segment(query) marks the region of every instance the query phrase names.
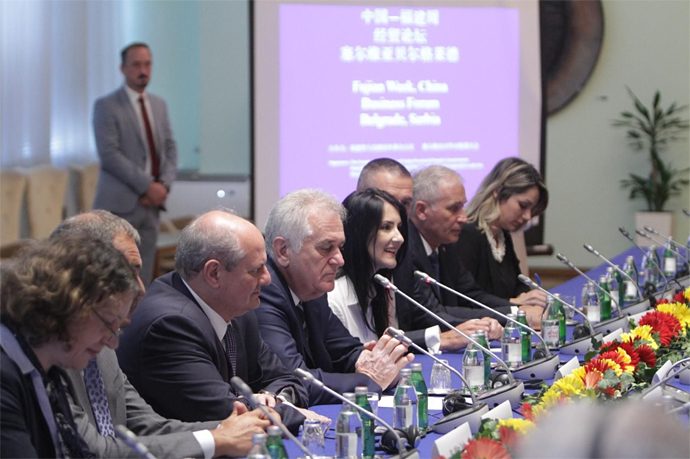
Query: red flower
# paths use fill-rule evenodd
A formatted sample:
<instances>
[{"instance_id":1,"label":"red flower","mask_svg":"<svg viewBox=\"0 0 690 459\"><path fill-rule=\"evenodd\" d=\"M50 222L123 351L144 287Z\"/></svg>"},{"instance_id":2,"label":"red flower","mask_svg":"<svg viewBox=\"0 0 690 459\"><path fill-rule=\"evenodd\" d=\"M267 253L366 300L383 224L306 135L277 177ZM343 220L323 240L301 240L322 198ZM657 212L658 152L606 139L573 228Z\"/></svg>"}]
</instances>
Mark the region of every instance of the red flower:
<instances>
[{"instance_id":1,"label":"red flower","mask_svg":"<svg viewBox=\"0 0 690 459\"><path fill-rule=\"evenodd\" d=\"M617 351L618 348L623 349L626 353L631 359L631 363L629 364L636 368L640 362L640 358L638 353L633 344L628 342L624 342L620 343L616 342L610 342L603 345L601 349L602 352L607 351Z\"/></svg>"},{"instance_id":2,"label":"red flower","mask_svg":"<svg viewBox=\"0 0 690 459\"><path fill-rule=\"evenodd\" d=\"M613 398L615 394L615 388L612 386L611 386L604 389L602 390L602 394L603 393L609 397Z\"/></svg>"},{"instance_id":3,"label":"red flower","mask_svg":"<svg viewBox=\"0 0 690 459\"><path fill-rule=\"evenodd\" d=\"M675 338L679 335L681 328L680 322L672 314L656 311L651 311L643 316L639 321L639 325L648 325L652 327L653 332L658 332L660 336L660 344L663 346L669 346L673 338Z\"/></svg>"},{"instance_id":4,"label":"red flower","mask_svg":"<svg viewBox=\"0 0 690 459\"><path fill-rule=\"evenodd\" d=\"M500 442L486 438L481 438L477 440L471 440L466 446L462 454L462 459L510 459L510 456L504 447Z\"/></svg>"},{"instance_id":5,"label":"red flower","mask_svg":"<svg viewBox=\"0 0 690 459\"><path fill-rule=\"evenodd\" d=\"M656 305L663 304L667 304L669 303L668 299L664 298L659 300L656 303Z\"/></svg>"},{"instance_id":6,"label":"red flower","mask_svg":"<svg viewBox=\"0 0 690 459\"><path fill-rule=\"evenodd\" d=\"M509 451L515 451L517 444L519 440L519 436L515 430L509 427L505 426L500 426L498 429L499 437L501 441L505 448Z\"/></svg>"},{"instance_id":7,"label":"red flower","mask_svg":"<svg viewBox=\"0 0 690 459\"><path fill-rule=\"evenodd\" d=\"M685 294L684 296L684 291L680 290L682 291L678 291L674 296L674 302L676 302L684 304L686 303Z\"/></svg>"},{"instance_id":8,"label":"red flower","mask_svg":"<svg viewBox=\"0 0 690 459\"><path fill-rule=\"evenodd\" d=\"M597 387L598 382L603 378L602 374L597 371L591 371L587 373L586 372L585 381L585 387L588 389L592 389L592 388L596 389Z\"/></svg>"},{"instance_id":9,"label":"red flower","mask_svg":"<svg viewBox=\"0 0 690 459\"><path fill-rule=\"evenodd\" d=\"M523 403L520 408L519 410L521 414L522 414L524 418L530 421L535 422L535 418L533 413L531 404L527 403Z\"/></svg>"},{"instance_id":10,"label":"red flower","mask_svg":"<svg viewBox=\"0 0 690 459\"><path fill-rule=\"evenodd\" d=\"M656 355L653 349L648 345L644 344L639 346L636 350L639 356L640 360L646 364L650 368L656 368Z\"/></svg>"}]
</instances>

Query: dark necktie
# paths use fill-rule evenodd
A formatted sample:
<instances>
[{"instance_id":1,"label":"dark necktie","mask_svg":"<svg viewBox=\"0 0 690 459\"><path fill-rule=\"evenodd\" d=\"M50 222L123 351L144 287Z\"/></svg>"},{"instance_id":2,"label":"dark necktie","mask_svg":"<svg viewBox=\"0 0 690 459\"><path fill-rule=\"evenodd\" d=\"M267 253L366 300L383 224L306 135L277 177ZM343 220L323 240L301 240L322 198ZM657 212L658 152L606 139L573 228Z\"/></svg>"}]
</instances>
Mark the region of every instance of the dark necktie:
<instances>
[{"instance_id":1,"label":"dark necktie","mask_svg":"<svg viewBox=\"0 0 690 459\"><path fill-rule=\"evenodd\" d=\"M436 280L440 281L440 270L439 255L438 251L433 251L429 256L429 260L432 266L433 270L433 275ZM439 288L437 285L433 285L432 287L436 293L436 294L440 296Z\"/></svg>"},{"instance_id":2,"label":"dark necktie","mask_svg":"<svg viewBox=\"0 0 690 459\"><path fill-rule=\"evenodd\" d=\"M142 115L145 127L147 142L148 143L151 161L151 175L157 180L160 174L159 167L159 161L156 152L152 129L151 126L143 98L141 95L138 100L139 100L141 107Z\"/></svg>"},{"instance_id":3,"label":"dark necktie","mask_svg":"<svg viewBox=\"0 0 690 459\"><path fill-rule=\"evenodd\" d=\"M309 337L303 303L300 300L297 304L295 309L301 329L304 345L304 350L305 356L310 362L313 361L309 342Z\"/></svg>"},{"instance_id":4,"label":"dark necktie","mask_svg":"<svg viewBox=\"0 0 690 459\"><path fill-rule=\"evenodd\" d=\"M237 354L236 341L234 331L231 324L229 324L224 338L226 355L231 368L230 369L231 376L237 375L236 368L236 362Z\"/></svg>"},{"instance_id":5,"label":"dark necktie","mask_svg":"<svg viewBox=\"0 0 690 459\"><path fill-rule=\"evenodd\" d=\"M84 371L84 381L86 389L99 432L103 436L114 436L115 434L110 411L108 403L103 379L97 364L96 358L92 358L89 362Z\"/></svg>"}]
</instances>

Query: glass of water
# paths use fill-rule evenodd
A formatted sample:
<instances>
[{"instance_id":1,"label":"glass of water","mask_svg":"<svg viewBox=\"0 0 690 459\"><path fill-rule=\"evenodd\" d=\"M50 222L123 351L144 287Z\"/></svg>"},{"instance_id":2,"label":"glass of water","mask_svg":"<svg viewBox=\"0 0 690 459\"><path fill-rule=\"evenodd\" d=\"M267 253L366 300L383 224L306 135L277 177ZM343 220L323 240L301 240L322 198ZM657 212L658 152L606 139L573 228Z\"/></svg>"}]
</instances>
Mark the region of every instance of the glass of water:
<instances>
[{"instance_id":1,"label":"glass of water","mask_svg":"<svg viewBox=\"0 0 690 459\"><path fill-rule=\"evenodd\" d=\"M314 456L325 456L325 433L328 427L322 425L321 421L317 419L306 419L303 424L302 443L310 452Z\"/></svg>"},{"instance_id":2,"label":"glass of water","mask_svg":"<svg viewBox=\"0 0 690 459\"><path fill-rule=\"evenodd\" d=\"M437 362L435 362L432 368L429 393L431 394L444 395L449 393L451 389L451 373L449 369ZM448 360L442 360L443 364L448 364Z\"/></svg>"},{"instance_id":3,"label":"glass of water","mask_svg":"<svg viewBox=\"0 0 690 459\"><path fill-rule=\"evenodd\" d=\"M579 323L574 318L575 313L570 307L564 306L564 310L566 318L566 325L575 325ZM576 301L576 296L572 295L562 295L561 297L562 301L571 305L577 308Z\"/></svg>"}]
</instances>

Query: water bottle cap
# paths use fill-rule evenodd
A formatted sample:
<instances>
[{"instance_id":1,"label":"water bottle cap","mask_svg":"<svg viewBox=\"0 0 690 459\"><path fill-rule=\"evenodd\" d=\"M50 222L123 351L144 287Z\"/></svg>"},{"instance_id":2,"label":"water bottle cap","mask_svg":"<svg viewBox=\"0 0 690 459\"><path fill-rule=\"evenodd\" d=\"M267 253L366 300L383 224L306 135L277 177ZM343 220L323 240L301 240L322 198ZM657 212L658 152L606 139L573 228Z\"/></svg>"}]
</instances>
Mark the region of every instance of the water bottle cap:
<instances>
[{"instance_id":1,"label":"water bottle cap","mask_svg":"<svg viewBox=\"0 0 690 459\"><path fill-rule=\"evenodd\" d=\"M508 313L510 314L507 314L507 318L508 317L512 319L516 319L518 317L514 314L512 313Z\"/></svg>"},{"instance_id":2,"label":"water bottle cap","mask_svg":"<svg viewBox=\"0 0 690 459\"><path fill-rule=\"evenodd\" d=\"M409 368L404 368L400 370L400 376L403 377L408 377L411 375L411 371L413 371Z\"/></svg>"},{"instance_id":3,"label":"water bottle cap","mask_svg":"<svg viewBox=\"0 0 690 459\"><path fill-rule=\"evenodd\" d=\"M354 393L350 392L345 392L344 394L343 392L343 397L353 402L355 402L356 401L356 397Z\"/></svg>"},{"instance_id":4,"label":"water bottle cap","mask_svg":"<svg viewBox=\"0 0 690 459\"><path fill-rule=\"evenodd\" d=\"M282 436L282 433L279 427L277 426L269 426L267 430L268 435L271 436Z\"/></svg>"},{"instance_id":5,"label":"water bottle cap","mask_svg":"<svg viewBox=\"0 0 690 459\"><path fill-rule=\"evenodd\" d=\"M517 314L518 319L520 317L526 317L526 312L521 310L519 310Z\"/></svg>"},{"instance_id":6,"label":"water bottle cap","mask_svg":"<svg viewBox=\"0 0 690 459\"><path fill-rule=\"evenodd\" d=\"M600 275L599 280L601 282L606 281L606 276L604 275Z\"/></svg>"},{"instance_id":7,"label":"water bottle cap","mask_svg":"<svg viewBox=\"0 0 690 459\"><path fill-rule=\"evenodd\" d=\"M422 364L420 363L413 363L410 365L411 371L422 371Z\"/></svg>"},{"instance_id":8,"label":"water bottle cap","mask_svg":"<svg viewBox=\"0 0 690 459\"><path fill-rule=\"evenodd\" d=\"M261 443L265 444L267 440L267 434L265 433L256 433L252 435L252 443L256 444Z\"/></svg>"},{"instance_id":9,"label":"water bottle cap","mask_svg":"<svg viewBox=\"0 0 690 459\"><path fill-rule=\"evenodd\" d=\"M367 395L369 390L367 386L359 386L355 387L355 395Z\"/></svg>"}]
</instances>

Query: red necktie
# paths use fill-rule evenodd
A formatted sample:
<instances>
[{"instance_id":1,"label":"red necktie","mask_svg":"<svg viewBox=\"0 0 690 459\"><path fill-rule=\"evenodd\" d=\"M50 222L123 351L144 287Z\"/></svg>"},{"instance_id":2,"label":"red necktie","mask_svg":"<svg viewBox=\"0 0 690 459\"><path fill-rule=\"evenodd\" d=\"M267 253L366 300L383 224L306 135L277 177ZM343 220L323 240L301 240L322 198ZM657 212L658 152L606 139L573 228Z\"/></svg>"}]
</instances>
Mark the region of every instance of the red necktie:
<instances>
[{"instance_id":1,"label":"red necktie","mask_svg":"<svg viewBox=\"0 0 690 459\"><path fill-rule=\"evenodd\" d=\"M155 147L152 130L149 119L146 109L143 97L141 95L138 99L141 105L142 115L144 122L146 133L147 141L149 148L151 163L151 174L155 180L158 180L160 173L159 166L159 162Z\"/></svg>"}]
</instances>

